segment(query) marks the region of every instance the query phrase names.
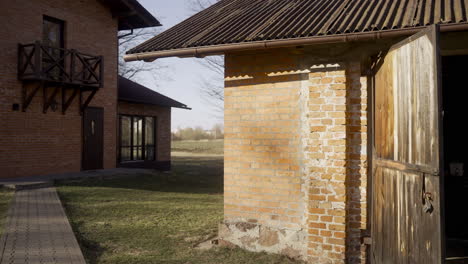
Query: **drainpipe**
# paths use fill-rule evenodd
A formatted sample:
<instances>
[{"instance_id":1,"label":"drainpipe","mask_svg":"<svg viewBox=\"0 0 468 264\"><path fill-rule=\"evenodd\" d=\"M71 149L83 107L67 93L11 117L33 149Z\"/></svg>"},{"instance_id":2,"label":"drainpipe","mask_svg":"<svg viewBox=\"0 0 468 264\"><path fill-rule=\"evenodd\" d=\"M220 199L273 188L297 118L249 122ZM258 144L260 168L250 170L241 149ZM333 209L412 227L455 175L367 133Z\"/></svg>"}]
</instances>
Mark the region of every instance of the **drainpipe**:
<instances>
[{"instance_id":1,"label":"drainpipe","mask_svg":"<svg viewBox=\"0 0 468 264\"><path fill-rule=\"evenodd\" d=\"M132 27L131 30L129 33L122 35L118 36L118 40L119 39L132 35L134 30Z\"/></svg>"},{"instance_id":2,"label":"drainpipe","mask_svg":"<svg viewBox=\"0 0 468 264\"><path fill-rule=\"evenodd\" d=\"M132 61L143 60L149 62L153 61L159 58L172 57L202 57L212 55L218 55L230 52L267 49L271 48L290 47L317 44L327 44L347 42L368 41L389 38L408 36L415 34L426 27L411 28L394 30L388 30L376 32L366 32L345 34L326 36L322 36L281 40L271 40L245 43L227 44L212 46L198 47L148 52L132 54L128 54L123 57L126 62ZM440 25L440 32L468 31L468 22L461 24L456 24Z\"/></svg>"}]
</instances>

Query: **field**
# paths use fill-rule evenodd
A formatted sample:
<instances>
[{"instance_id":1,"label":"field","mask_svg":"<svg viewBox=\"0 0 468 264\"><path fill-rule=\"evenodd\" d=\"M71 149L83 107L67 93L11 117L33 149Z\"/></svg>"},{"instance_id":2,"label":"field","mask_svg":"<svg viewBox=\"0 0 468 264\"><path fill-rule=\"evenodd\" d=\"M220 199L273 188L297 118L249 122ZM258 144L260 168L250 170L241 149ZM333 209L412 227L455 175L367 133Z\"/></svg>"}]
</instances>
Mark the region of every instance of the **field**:
<instances>
[{"instance_id":1,"label":"field","mask_svg":"<svg viewBox=\"0 0 468 264\"><path fill-rule=\"evenodd\" d=\"M3 232L7 214L8 208L9 205L13 197L14 192L10 190L4 189L3 190L0 186L0 237L2 233Z\"/></svg>"},{"instance_id":2,"label":"field","mask_svg":"<svg viewBox=\"0 0 468 264\"><path fill-rule=\"evenodd\" d=\"M173 157L173 171L169 173L157 173L153 175L107 180L89 180L84 182L64 184L58 187L58 191L88 263L93 264L111 263L140 264L152 263L167 264L277 264L299 263L282 256L263 253L253 253L237 248L214 248L207 250L199 250L194 247L200 243L216 236L218 224L223 220L223 156L207 156Z\"/></svg>"},{"instance_id":3,"label":"field","mask_svg":"<svg viewBox=\"0 0 468 264\"><path fill-rule=\"evenodd\" d=\"M224 145L224 140L220 139L221 140L198 140L200 141L192 140L176 141L172 141L172 152L196 153L211 154L223 154L224 150L223 151Z\"/></svg>"}]
</instances>

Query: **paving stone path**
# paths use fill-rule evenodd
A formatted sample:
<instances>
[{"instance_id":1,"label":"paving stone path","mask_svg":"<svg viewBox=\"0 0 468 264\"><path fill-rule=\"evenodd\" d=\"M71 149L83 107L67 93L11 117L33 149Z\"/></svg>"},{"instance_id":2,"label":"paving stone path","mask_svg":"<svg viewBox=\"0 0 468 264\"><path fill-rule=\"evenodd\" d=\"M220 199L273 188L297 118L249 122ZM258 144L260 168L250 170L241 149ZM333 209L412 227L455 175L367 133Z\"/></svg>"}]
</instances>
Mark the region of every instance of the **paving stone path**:
<instances>
[{"instance_id":1,"label":"paving stone path","mask_svg":"<svg viewBox=\"0 0 468 264\"><path fill-rule=\"evenodd\" d=\"M57 263L84 264L86 263L68 220L56 191L54 187L47 187L43 188L27 189L16 191L8 213L7 223L4 229L4 233L0 239L0 264L42 264Z\"/></svg>"}]
</instances>

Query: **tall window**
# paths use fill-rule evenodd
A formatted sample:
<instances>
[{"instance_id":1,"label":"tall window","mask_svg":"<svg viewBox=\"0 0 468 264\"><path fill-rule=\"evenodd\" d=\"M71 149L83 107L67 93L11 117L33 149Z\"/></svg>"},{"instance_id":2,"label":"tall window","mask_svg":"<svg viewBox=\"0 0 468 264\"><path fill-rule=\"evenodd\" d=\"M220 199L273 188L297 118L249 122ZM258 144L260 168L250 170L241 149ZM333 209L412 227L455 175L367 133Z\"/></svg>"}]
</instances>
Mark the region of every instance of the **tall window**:
<instances>
[{"instance_id":1,"label":"tall window","mask_svg":"<svg viewBox=\"0 0 468 264\"><path fill-rule=\"evenodd\" d=\"M120 115L120 161L123 162L128 161L151 160L155 160L155 117L150 117L136 116Z\"/></svg>"},{"instance_id":2,"label":"tall window","mask_svg":"<svg viewBox=\"0 0 468 264\"><path fill-rule=\"evenodd\" d=\"M42 43L45 47L45 50L42 55L44 68L44 71L48 76L50 78L59 80L63 73L62 69L64 65L62 58L64 53L63 49L64 47L64 21L50 17L44 15L43 20L43 30Z\"/></svg>"}]
</instances>

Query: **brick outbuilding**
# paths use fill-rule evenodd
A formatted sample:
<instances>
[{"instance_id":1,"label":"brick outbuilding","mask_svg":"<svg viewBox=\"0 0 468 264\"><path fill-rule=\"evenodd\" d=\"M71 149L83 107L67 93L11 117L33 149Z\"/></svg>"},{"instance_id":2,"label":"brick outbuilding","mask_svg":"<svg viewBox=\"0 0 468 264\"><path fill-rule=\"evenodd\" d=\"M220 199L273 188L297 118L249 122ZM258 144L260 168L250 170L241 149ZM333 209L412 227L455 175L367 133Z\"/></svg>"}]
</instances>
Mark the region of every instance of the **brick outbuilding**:
<instances>
[{"instance_id":1,"label":"brick outbuilding","mask_svg":"<svg viewBox=\"0 0 468 264\"><path fill-rule=\"evenodd\" d=\"M0 48L0 174L0 178L6 178L72 172L91 169L112 168L125 165L120 159L119 116L124 115L146 116L147 123L154 122L154 136L162 136L147 144L143 141L130 144L132 151L127 164L140 160L150 159L153 167L156 163L165 168L170 166L169 143L170 123L170 105L156 106L158 100L148 103L122 102L118 96L118 31L159 26L159 21L135 0L116 1L100 0L61 1L51 0L0 1ZM138 125L144 125L145 121L135 120Z\"/></svg>"},{"instance_id":2,"label":"brick outbuilding","mask_svg":"<svg viewBox=\"0 0 468 264\"><path fill-rule=\"evenodd\" d=\"M224 220L218 231L221 239L250 250L280 253L315 263L441 263L467 257L467 225L460 222L456 214L468 211L453 205L466 202L467 175L463 169L468 157L460 148L468 143L457 124L468 112L461 99L466 95L465 82L459 73L468 54L468 11L463 1L354 1L298 0L292 1L223 0L129 51L125 57L126 61L141 60L151 61L166 57L201 57L213 55L225 55L225 119Z\"/></svg>"}]
</instances>

